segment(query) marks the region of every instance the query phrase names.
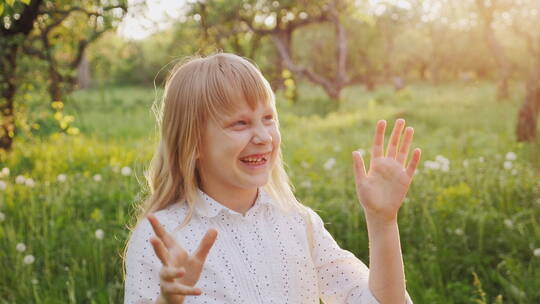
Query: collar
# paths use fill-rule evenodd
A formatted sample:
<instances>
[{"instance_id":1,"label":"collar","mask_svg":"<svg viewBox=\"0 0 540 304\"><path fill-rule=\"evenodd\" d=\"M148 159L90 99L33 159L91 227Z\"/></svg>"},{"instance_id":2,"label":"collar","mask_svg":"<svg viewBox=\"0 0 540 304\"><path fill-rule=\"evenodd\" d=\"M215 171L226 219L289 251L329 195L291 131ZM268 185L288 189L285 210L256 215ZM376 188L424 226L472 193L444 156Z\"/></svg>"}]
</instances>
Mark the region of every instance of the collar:
<instances>
[{"instance_id":1,"label":"collar","mask_svg":"<svg viewBox=\"0 0 540 304\"><path fill-rule=\"evenodd\" d=\"M198 196L198 200L195 205L195 210L200 216L205 217L211 218L217 216L221 212L227 212L231 214L237 215L241 215L241 214L223 205L215 200L207 194L198 188L197 191ZM251 208L246 212L245 216L254 211L251 211L266 205L272 204L270 195L260 187L258 189L258 194L255 202Z\"/></svg>"}]
</instances>

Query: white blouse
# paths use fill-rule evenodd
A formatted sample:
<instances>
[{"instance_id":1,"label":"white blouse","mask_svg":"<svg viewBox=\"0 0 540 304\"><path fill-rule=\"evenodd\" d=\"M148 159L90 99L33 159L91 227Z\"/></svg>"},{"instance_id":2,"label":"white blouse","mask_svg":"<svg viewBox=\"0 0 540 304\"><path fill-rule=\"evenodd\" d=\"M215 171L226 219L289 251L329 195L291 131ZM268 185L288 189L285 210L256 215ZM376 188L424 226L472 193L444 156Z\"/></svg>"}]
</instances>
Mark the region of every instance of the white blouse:
<instances>
[{"instance_id":1,"label":"white blouse","mask_svg":"<svg viewBox=\"0 0 540 304\"><path fill-rule=\"evenodd\" d=\"M172 235L190 255L195 251L208 228L212 227L218 230L218 236L206 259L199 281L195 286L203 290L200 296L186 296L184 304L231 303L319 304L319 298L325 303L378 303L368 288L369 269L354 254L341 248L325 228L323 222L316 212L309 208L313 230L313 260L310 254L304 219L301 215L286 215L275 206L271 197L260 187L258 198L252 207L243 215L224 206L199 190L200 201L195 206L195 211L188 225ZM160 291L159 272L162 266L148 240L154 234L149 222L145 218L135 229L129 242L126 257L125 303L155 303ZM170 234L181 223L189 207L185 204L176 203L156 213L156 217ZM407 294L407 303L413 303Z\"/></svg>"}]
</instances>

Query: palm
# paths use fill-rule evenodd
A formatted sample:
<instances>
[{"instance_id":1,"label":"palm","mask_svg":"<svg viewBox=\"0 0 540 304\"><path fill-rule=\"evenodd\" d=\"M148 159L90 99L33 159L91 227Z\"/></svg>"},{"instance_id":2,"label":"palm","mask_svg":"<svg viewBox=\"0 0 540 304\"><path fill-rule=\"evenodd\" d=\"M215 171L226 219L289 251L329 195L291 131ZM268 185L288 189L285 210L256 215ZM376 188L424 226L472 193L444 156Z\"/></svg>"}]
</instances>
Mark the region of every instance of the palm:
<instances>
[{"instance_id":1,"label":"palm","mask_svg":"<svg viewBox=\"0 0 540 304\"><path fill-rule=\"evenodd\" d=\"M414 131L409 127L405 132L405 137L401 146L398 151L399 140L405 124L404 120L401 119L396 121L388 146L386 156L383 151L384 139L385 121L380 121L377 125L372 152L372 156L368 174L366 174L363 158L358 152L354 152L354 158L357 196L365 211L378 216L383 219L391 219L395 218L408 190L418 163L420 158L420 149L416 149L408 166L405 167L409 148L411 144Z\"/></svg>"},{"instance_id":2,"label":"palm","mask_svg":"<svg viewBox=\"0 0 540 304\"><path fill-rule=\"evenodd\" d=\"M158 238L153 237L150 241L156 254L164 266L172 266L178 268L184 268L186 273L180 278L175 280L183 286L194 286L199 280L205 262L209 252L213 245L217 237L217 229L209 229L204 236L197 250L191 255L183 248L178 243L170 234L166 232L154 215L150 214L148 218L155 233ZM183 303L183 296L171 295L167 295L169 303Z\"/></svg>"}]
</instances>

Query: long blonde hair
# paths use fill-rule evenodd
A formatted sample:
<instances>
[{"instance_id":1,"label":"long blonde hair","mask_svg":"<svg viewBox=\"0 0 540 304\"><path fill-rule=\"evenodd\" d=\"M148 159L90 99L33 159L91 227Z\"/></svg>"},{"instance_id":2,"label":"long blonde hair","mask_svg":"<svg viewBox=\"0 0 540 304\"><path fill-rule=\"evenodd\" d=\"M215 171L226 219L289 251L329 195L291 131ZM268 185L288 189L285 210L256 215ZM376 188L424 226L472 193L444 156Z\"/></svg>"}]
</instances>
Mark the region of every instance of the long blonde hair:
<instances>
[{"instance_id":1,"label":"long blonde hair","mask_svg":"<svg viewBox=\"0 0 540 304\"><path fill-rule=\"evenodd\" d=\"M150 193L138 208L136 225L150 213L161 210L175 203L188 204L189 209L179 229L185 227L192 217L200 181L196 161L208 119L219 120L222 113L228 113L234 110L238 100L245 100L251 108L255 108L257 104L262 102L275 108L275 96L269 84L255 64L248 59L233 54L219 52L206 57L196 56L189 57L175 65L169 73L165 83L165 89L160 103L158 99L153 107L160 135L159 143L149 167L145 174ZM297 211L307 216L307 208L296 199L282 160L281 148L279 148L276 161L268 183L263 188L274 200L277 206L287 213Z\"/></svg>"}]
</instances>

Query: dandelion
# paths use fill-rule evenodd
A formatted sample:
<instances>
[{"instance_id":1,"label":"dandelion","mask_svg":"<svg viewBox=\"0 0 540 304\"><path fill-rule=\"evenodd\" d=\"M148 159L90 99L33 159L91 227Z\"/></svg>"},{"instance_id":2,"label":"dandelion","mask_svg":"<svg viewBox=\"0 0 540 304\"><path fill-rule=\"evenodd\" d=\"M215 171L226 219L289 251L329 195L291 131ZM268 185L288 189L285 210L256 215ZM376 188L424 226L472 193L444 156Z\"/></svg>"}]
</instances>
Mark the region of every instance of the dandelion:
<instances>
[{"instance_id":1,"label":"dandelion","mask_svg":"<svg viewBox=\"0 0 540 304\"><path fill-rule=\"evenodd\" d=\"M33 179L31 178L27 178L29 179L26 179L24 183L25 183L25 185L31 188L35 186L35 183Z\"/></svg>"},{"instance_id":2,"label":"dandelion","mask_svg":"<svg viewBox=\"0 0 540 304\"><path fill-rule=\"evenodd\" d=\"M479 159L479 162L484 162L485 158L484 160L484 157L479 157L478 161Z\"/></svg>"},{"instance_id":3,"label":"dandelion","mask_svg":"<svg viewBox=\"0 0 540 304\"><path fill-rule=\"evenodd\" d=\"M429 169L435 170L439 170L442 164L436 161L432 161L428 160L424 162L424 166Z\"/></svg>"},{"instance_id":4,"label":"dandelion","mask_svg":"<svg viewBox=\"0 0 540 304\"><path fill-rule=\"evenodd\" d=\"M511 161L516 160L517 156L514 152L508 152L506 155L506 159Z\"/></svg>"},{"instance_id":5,"label":"dandelion","mask_svg":"<svg viewBox=\"0 0 540 304\"><path fill-rule=\"evenodd\" d=\"M469 161L467 160L463 160L463 166L464 168L468 168L469 164Z\"/></svg>"},{"instance_id":6,"label":"dandelion","mask_svg":"<svg viewBox=\"0 0 540 304\"><path fill-rule=\"evenodd\" d=\"M5 214L1 212L0 213L0 222L3 222L5 219Z\"/></svg>"},{"instance_id":7,"label":"dandelion","mask_svg":"<svg viewBox=\"0 0 540 304\"><path fill-rule=\"evenodd\" d=\"M26 179L25 178L24 176L20 175L16 177L15 182L18 184L24 184Z\"/></svg>"},{"instance_id":8,"label":"dandelion","mask_svg":"<svg viewBox=\"0 0 540 304\"><path fill-rule=\"evenodd\" d=\"M509 219L505 219L504 222L504 223L508 228L512 229L514 225L513 221Z\"/></svg>"},{"instance_id":9,"label":"dandelion","mask_svg":"<svg viewBox=\"0 0 540 304\"><path fill-rule=\"evenodd\" d=\"M301 161L300 166L303 168L309 168L310 166L310 164L309 163L305 161Z\"/></svg>"},{"instance_id":10,"label":"dandelion","mask_svg":"<svg viewBox=\"0 0 540 304\"><path fill-rule=\"evenodd\" d=\"M96 174L93 176L93 180L97 182L100 182L102 180L102 176L100 174Z\"/></svg>"},{"instance_id":11,"label":"dandelion","mask_svg":"<svg viewBox=\"0 0 540 304\"><path fill-rule=\"evenodd\" d=\"M21 243L18 243L16 246L16 250L19 252L23 252L27 249L26 248L25 244Z\"/></svg>"},{"instance_id":12,"label":"dandelion","mask_svg":"<svg viewBox=\"0 0 540 304\"><path fill-rule=\"evenodd\" d=\"M10 169L6 167L4 167L1 171L1 175L2 177L6 177L10 175Z\"/></svg>"},{"instance_id":13,"label":"dandelion","mask_svg":"<svg viewBox=\"0 0 540 304\"><path fill-rule=\"evenodd\" d=\"M104 231L101 229L97 229L95 232L95 236L98 240L102 240L104 237Z\"/></svg>"},{"instance_id":14,"label":"dandelion","mask_svg":"<svg viewBox=\"0 0 540 304\"><path fill-rule=\"evenodd\" d=\"M331 170L334 166L336 163L336 159L334 158L330 158L325 162L324 167L327 170Z\"/></svg>"},{"instance_id":15,"label":"dandelion","mask_svg":"<svg viewBox=\"0 0 540 304\"><path fill-rule=\"evenodd\" d=\"M67 177L66 176L65 174L59 174L57 177L57 181L60 182L65 182Z\"/></svg>"},{"instance_id":16,"label":"dandelion","mask_svg":"<svg viewBox=\"0 0 540 304\"><path fill-rule=\"evenodd\" d=\"M3 191L7 188L7 186L6 182L2 181L0 181L0 190Z\"/></svg>"},{"instance_id":17,"label":"dandelion","mask_svg":"<svg viewBox=\"0 0 540 304\"><path fill-rule=\"evenodd\" d=\"M121 173L122 175L127 176L131 175L131 171L132 172L131 168L126 166L127 167L123 167L121 170Z\"/></svg>"},{"instance_id":18,"label":"dandelion","mask_svg":"<svg viewBox=\"0 0 540 304\"><path fill-rule=\"evenodd\" d=\"M312 186L311 181L307 180L305 182L304 180L301 184L301 187L306 188L311 188Z\"/></svg>"},{"instance_id":19,"label":"dandelion","mask_svg":"<svg viewBox=\"0 0 540 304\"><path fill-rule=\"evenodd\" d=\"M534 256L539 257L540 257L540 248L535 248L533 251Z\"/></svg>"},{"instance_id":20,"label":"dandelion","mask_svg":"<svg viewBox=\"0 0 540 304\"><path fill-rule=\"evenodd\" d=\"M504 169L508 170L512 168L512 162L510 161L505 161L503 165L504 167Z\"/></svg>"},{"instance_id":21,"label":"dandelion","mask_svg":"<svg viewBox=\"0 0 540 304\"><path fill-rule=\"evenodd\" d=\"M448 172L449 170L449 165L448 163L444 163L443 165L442 163L441 170L444 172Z\"/></svg>"},{"instance_id":22,"label":"dandelion","mask_svg":"<svg viewBox=\"0 0 540 304\"><path fill-rule=\"evenodd\" d=\"M34 278L31 280L31 282L33 285L37 285L38 284L38 280Z\"/></svg>"},{"instance_id":23,"label":"dandelion","mask_svg":"<svg viewBox=\"0 0 540 304\"><path fill-rule=\"evenodd\" d=\"M34 263L35 259L33 255L26 255L23 259L24 264L28 264L27 265Z\"/></svg>"},{"instance_id":24,"label":"dandelion","mask_svg":"<svg viewBox=\"0 0 540 304\"><path fill-rule=\"evenodd\" d=\"M457 228L455 231L455 234L460 236L464 234L464 232L461 228Z\"/></svg>"}]
</instances>

